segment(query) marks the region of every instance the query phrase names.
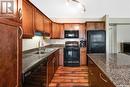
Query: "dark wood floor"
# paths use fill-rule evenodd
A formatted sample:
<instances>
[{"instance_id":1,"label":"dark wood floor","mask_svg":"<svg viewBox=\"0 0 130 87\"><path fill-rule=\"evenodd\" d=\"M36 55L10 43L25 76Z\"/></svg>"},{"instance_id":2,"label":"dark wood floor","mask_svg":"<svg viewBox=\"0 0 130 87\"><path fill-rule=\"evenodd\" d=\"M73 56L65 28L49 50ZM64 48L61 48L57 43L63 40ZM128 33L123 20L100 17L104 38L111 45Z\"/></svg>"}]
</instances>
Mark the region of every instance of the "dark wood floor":
<instances>
[{"instance_id":1,"label":"dark wood floor","mask_svg":"<svg viewBox=\"0 0 130 87\"><path fill-rule=\"evenodd\" d=\"M49 83L49 87L88 87L89 86L88 81L88 67L87 66L73 67L64 67L60 66L56 72L50 84Z\"/></svg>"}]
</instances>

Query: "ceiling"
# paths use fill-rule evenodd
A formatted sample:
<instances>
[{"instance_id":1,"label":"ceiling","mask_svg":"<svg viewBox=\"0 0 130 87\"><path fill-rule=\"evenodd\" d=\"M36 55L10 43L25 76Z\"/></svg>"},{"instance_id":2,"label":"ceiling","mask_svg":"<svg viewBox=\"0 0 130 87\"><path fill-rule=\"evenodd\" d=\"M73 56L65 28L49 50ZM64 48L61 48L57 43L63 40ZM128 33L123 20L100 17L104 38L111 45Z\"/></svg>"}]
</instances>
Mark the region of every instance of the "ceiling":
<instances>
[{"instance_id":1,"label":"ceiling","mask_svg":"<svg viewBox=\"0 0 130 87\"><path fill-rule=\"evenodd\" d=\"M129 6L130 0L79 0L84 6L85 4L86 12L83 13L81 10L81 8L79 8L75 5L69 4L71 5L67 5L66 2L66 0L29 0L38 8L46 15L51 19L54 20L61 19L65 19L63 20L67 19L68 21L68 19L72 20L76 19L78 21L82 20L80 19L95 18L100 18L106 14L107 15L109 15L109 17L114 18L130 18L130 4Z\"/></svg>"}]
</instances>

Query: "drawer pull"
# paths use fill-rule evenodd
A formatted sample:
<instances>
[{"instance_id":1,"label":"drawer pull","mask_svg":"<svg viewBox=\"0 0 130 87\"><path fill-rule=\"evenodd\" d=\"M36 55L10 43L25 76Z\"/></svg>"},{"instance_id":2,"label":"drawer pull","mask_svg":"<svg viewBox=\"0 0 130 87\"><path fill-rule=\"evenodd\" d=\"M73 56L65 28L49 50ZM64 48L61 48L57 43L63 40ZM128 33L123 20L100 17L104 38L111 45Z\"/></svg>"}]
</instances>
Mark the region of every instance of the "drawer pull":
<instances>
[{"instance_id":1,"label":"drawer pull","mask_svg":"<svg viewBox=\"0 0 130 87\"><path fill-rule=\"evenodd\" d=\"M100 77L103 81L107 83L108 81L102 77L102 74L100 72Z\"/></svg>"}]
</instances>

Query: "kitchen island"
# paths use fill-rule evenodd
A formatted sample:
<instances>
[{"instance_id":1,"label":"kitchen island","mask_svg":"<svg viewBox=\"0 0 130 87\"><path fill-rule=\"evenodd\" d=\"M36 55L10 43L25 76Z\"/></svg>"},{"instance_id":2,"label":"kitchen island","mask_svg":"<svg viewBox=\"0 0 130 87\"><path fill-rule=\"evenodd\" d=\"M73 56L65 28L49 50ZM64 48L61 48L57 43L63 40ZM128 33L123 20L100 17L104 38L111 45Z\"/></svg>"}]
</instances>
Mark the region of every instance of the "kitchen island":
<instances>
[{"instance_id":1,"label":"kitchen island","mask_svg":"<svg viewBox=\"0 0 130 87\"><path fill-rule=\"evenodd\" d=\"M118 53L118 54L99 54L99 53L88 54L88 60L91 60L95 65L103 73L103 75L105 75L105 77L107 77L107 78L109 81L106 80L106 79L104 79L104 77L101 74L101 72L99 77L101 77L101 79L103 79L104 82L107 83L107 82L110 82L112 84L112 86L106 86L106 87L130 87L130 56L122 53ZM95 70L95 72L93 73L94 74L98 72ZM99 84L100 82L98 82L99 80L97 81L97 79L95 81L97 81ZM87 65L90 66L90 69L92 69L90 65ZM93 69L96 69L96 68L93 68ZM103 87L105 87L104 85ZM102 86L99 86L102 87ZM94 71L94 70L93 70Z\"/></svg>"}]
</instances>

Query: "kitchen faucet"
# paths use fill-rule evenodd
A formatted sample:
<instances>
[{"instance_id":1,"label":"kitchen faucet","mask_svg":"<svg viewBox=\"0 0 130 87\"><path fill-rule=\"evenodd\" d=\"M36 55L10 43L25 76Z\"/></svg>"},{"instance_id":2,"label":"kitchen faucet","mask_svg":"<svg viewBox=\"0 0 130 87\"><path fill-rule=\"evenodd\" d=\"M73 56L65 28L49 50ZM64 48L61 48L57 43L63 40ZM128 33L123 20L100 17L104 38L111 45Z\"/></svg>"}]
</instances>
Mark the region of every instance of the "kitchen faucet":
<instances>
[{"instance_id":1,"label":"kitchen faucet","mask_svg":"<svg viewBox=\"0 0 130 87\"><path fill-rule=\"evenodd\" d=\"M43 43L44 42L40 41L38 43L38 51L40 55L43 51L43 54L45 52L45 48Z\"/></svg>"}]
</instances>

